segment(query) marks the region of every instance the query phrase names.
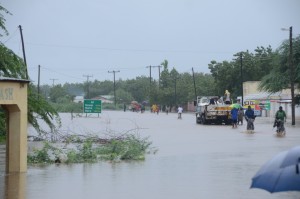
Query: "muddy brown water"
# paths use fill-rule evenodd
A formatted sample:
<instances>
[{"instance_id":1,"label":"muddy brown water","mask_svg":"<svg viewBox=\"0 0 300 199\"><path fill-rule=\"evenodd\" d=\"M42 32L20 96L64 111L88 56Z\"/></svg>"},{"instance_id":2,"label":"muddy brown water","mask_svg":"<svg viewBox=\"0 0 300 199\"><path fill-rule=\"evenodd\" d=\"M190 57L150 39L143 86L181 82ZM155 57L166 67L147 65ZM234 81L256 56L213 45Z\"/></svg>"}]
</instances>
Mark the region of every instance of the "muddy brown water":
<instances>
[{"instance_id":1,"label":"muddy brown water","mask_svg":"<svg viewBox=\"0 0 300 199\"><path fill-rule=\"evenodd\" d=\"M104 136L110 133L123 133L132 129L142 137L148 137L153 142L152 146L158 149L158 153L147 155L145 161L122 162L118 163L105 162L67 165L65 164L41 166L29 166L26 174L5 174L5 146L0 144L0 198L7 199L90 199L94 198L117 199L164 199L168 198L177 199L221 198L226 199L250 199L257 198L270 199L279 198L291 199L300 198L300 192L286 192L270 194L269 192L259 189L250 189L251 179L262 165L279 152L300 144L300 125L293 127L287 123L287 135L281 139L275 136L272 126L272 120L267 118L257 118L255 122L255 134L249 134L245 133L246 124L233 130L230 126L218 125L202 125L196 124L194 114L184 113L179 121L175 113L164 114L141 113L110 111L104 111L100 116L94 115L78 117L71 120L70 114L61 114L63 125L59 131L64 132L71 132L80 134L91 133ZM29 128L29 134L35 134L34 130Z\"/></svg>"}]
</instances>

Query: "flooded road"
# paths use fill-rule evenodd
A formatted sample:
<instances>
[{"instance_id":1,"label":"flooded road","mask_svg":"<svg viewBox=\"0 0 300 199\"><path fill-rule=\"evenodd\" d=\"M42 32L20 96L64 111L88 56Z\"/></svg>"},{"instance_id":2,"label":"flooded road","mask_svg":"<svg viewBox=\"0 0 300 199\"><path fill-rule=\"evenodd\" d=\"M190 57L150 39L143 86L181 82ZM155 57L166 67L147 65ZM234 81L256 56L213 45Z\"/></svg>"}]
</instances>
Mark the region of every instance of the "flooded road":
<instances>
[{"instance_id":1,"label":"flooded road","mask_svg":"<svg viewBox=\"0 0 300 199\"><path fill-rule=\"evenodd\" d=\"M159 150L156 154L147 155L145 161L113 163L103 162L90 164L52 165L41 167L29 166L27 174L15 175L17 174L5 175L4 168L4 146L0 146L0 198L13 199L17 198L32 199L87 199L94 198L117 199L167 199L197 199L201 198L246 199L260 198L267 199L291 199L300 198L300 192L286 192L270 194L269 192L259 189L250 189L251 179L262 165L268 160L281 151L286 150L300 143L300 126L293 127L287 124L287 136L283 138L276 137L272 125L273 120L265 118L257 118L255 122L255 134L245 134L246 125L233 129L229 126L208 125L204 126L196 123L194 114L182 114L183 120L177 120L177 115L173 113L156 115L148 112L143 113L104 111L98 119L97 115L92 118L78 117L71 120L70 114L62 114L63 125L61 130L75 132L80 134L89 133L104 135L110 132L123 132L140 127L137 131L141 137L148 137L153 142L152 146ZM33 133L31 128L28 133Z\"/></svg>"}]
</instances>

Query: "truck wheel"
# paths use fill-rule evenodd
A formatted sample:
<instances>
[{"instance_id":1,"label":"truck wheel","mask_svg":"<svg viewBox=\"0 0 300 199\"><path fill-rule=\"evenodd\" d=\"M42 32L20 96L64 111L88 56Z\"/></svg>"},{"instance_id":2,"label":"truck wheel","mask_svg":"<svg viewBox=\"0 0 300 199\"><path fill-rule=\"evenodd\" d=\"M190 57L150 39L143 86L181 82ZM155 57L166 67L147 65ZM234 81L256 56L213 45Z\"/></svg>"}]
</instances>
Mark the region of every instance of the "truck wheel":
<instances>
[{"instance_id":1,"label":"truck wheel","mask_svg":"<svg viewBox=\"0 0 300 199\"><path fill-rule=\"evenodd\" d=\"M225 125L231 125L231 120L227 119L226 121L225 119Z\"/></svg>"},{"instance_id":2,"label":"truck wheel","mask_svg":"<svg viewBox=\"0 0 300 199\"><path fill-rule=\"evenodd\" d=\"M197 124L201 124L201 118L200 117L196 117L196 122Z\"/></svg>"},{"instance_id":3,"label":"truck wheel","mask_svg":"<svg viewBox=\"0 0 300 199\"><path fill-rule=\"evenodd\" d=\"M201 118L201 123L203 124L207 124L205 117L205 115L202 115Z\"/></svg>"}]
</instances>

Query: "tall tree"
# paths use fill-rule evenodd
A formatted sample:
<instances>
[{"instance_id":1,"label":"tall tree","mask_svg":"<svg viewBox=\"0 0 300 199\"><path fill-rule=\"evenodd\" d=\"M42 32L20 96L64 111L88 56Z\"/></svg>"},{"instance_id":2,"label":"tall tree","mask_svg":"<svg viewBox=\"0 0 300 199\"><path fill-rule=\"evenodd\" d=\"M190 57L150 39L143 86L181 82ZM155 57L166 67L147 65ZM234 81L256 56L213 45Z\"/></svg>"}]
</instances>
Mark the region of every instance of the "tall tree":
<instances>
[{"instance_id":1,"label":"tall tree","mask_svg":"<svg viewBox=\"0 0 300 199\"><path fill-rule=\"evenodd\" d=\"M120 82L120 87L129 93L131 93L132 99L130 100L136 100L134 101L142 102L148 100L149 86L149 78L145 76L139 76L141 77L137 77L134 79L128 80Z\"/></svg>"},{"instance_id":2,"label":"tall tree","mask_svg":"<svg viewBox=\"0 0 300 199\"><path fill-rule=\"evenodd\" d=\"M63 85L60 84L56 85L50 89L50 94L49 92L50 99L52 102L57 103L58 103L59 98L65 97L67 96L67 92L66 91L62 86Z\"/></svg>"},{"instance_id":3,"label":"tall tree","mask_svg":"<svg viewBox=\"0 0 300 199\"><path fill-rule=\"evenodd\" d=\"M289 46L289 41L287 40L288 41L284 41L276 51L275 54L273 61L273 67L269 74L263 77L260 85L260 89L267 91L272 93L280 91L284 89L290 88L291 75L289 63L289 55L290 51ZM299 89L300 81L300 36L299 36L294 39L293 40L293 51L292 60L294 68L295 68L294 79L295 82Z\"/></svg>"}]
</instances>

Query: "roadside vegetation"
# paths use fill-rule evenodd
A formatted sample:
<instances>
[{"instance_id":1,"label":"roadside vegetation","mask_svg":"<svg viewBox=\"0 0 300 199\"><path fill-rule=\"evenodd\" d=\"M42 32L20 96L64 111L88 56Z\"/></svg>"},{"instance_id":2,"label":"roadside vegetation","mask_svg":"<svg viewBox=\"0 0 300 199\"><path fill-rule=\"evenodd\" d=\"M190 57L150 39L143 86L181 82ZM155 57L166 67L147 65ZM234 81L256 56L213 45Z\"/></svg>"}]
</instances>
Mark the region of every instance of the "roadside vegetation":
<instances>
[{"instance_id":1,"label":"roadside vegetation","mask_svg":"<svg viewBox=\"0 0 300 199\"><path fill-rule=\"evenodd\" d=\"M68 164L73 163L80 163L89 162L91 163L101 161L109 161L116 162L130 160L144 160L146 154L152 153L156 153L156 149L151 147L151 142L146 138L142 138L137 134L129 134L125 134L120 136L115 136L108 139L102 139L96 136L89 136L85 137L73 135L69 137L65 138L64 142L60 142L52 143L48 141L43 141L43 146L39 148L35 148L30 152L28 154L28 164L41 164L64 163Z\"/></svg>"}]
</instances>

